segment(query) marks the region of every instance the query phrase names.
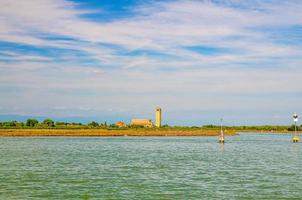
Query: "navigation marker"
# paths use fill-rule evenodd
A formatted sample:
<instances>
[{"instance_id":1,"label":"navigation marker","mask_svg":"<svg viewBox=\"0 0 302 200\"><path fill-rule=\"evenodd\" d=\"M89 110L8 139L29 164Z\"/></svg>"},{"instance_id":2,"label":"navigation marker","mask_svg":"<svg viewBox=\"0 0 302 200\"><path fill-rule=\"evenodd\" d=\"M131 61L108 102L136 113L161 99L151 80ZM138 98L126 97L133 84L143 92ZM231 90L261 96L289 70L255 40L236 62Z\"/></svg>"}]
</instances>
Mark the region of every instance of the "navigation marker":
<instances>
[{"instance_id":1,"label":"navigation marker","mask_svg":"<svg viewBox=\"0 0 302 200\"><path fill-rule=\"evenodd\" d=\"M298 143L299 141L299 136L297 134L297 125L296 125L298 121L298 116L295 112L293 115L293 119L295 124L295 129L293 139L293 143Z\"/></svg>"},{"instance_id":2,"label":"navigation marker","mask_svg":"<svg viewBox=\"0 0 302 200\"><path fill-rule=\"evenodd\" d=\"M219 143L224 143L225 141L224 136L224 132L222 128L222 123L223 119L221 117L221 127L219 139Z\"/></svg>"}]
</instances>

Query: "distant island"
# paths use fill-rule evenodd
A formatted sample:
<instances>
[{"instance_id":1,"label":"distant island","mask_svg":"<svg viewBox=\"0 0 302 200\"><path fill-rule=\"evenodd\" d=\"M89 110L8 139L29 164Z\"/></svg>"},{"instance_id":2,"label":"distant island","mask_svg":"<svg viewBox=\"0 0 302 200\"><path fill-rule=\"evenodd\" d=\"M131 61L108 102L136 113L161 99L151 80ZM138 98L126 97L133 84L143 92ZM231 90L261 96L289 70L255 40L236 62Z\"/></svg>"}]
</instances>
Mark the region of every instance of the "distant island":
<instances>
[{"instance_id":1,"label":"distant island","mask_svg":"<svg viewBox=\"0 0 302 200\"><path fill-rule=\"evenodd\" d=\"M220 133L220 125L187 126L175 126L163 125L159 127L154 126L148 127L137 125L128 125L123 122L118 122L114 124L100 123L93 121L86 124L79 123L57 122L51 119L46 119L40 122L36 119L27 119L25 122L11 121L0 122L0 136L218 136ZM294 131L294 126L275 126L265 125L263 126L223 126L223 130L225 131L225 135L235 135L239 132L290 132ZM302 126L298 126L298 131L302 131Z\"/></svg>"}]
</instances>

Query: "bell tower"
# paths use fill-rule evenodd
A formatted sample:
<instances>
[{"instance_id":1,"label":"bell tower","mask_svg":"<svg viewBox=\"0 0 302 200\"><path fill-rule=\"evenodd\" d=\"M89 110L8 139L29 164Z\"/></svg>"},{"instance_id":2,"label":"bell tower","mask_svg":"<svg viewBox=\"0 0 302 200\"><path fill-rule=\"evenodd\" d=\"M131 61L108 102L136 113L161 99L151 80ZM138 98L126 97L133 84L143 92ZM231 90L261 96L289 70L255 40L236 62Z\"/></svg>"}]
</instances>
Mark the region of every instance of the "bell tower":
<instances>
[{"instance_id":1,"label":"bell tower","mask_svg":"<svg viewBox=\"0 0 302 200\"><path fill-rule=\"evenodd\" d=\"M160 126L161 128L161 108L160 107L156 107L156 115L155 126L159 128Z\"/></svg>"}]
</instances>

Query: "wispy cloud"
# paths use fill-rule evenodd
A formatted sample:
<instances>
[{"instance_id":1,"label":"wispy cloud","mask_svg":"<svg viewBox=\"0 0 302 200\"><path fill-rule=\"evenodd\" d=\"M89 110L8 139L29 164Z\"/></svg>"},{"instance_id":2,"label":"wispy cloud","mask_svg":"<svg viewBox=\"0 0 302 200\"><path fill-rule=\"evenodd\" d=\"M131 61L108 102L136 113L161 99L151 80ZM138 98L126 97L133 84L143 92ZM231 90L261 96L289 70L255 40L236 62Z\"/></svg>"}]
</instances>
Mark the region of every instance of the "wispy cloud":
<instances>
[{"instance_id":1,"label":"wispy cloud","mask_svg":"<svg viewBox=\"0 0 302 200\"><path fill-rule=\"evenodd\" d=\"M302 5L300 1L242 1L238 0L200 1L161 1L130 6L132 15L104 20L94 20L84 17L88 14L101 18L105 8L91 9L83 8L81 4L75 1L57 0L47 0L19 1L1 0L0 12L0 84L5 87L22 87L24 92L17 92L20 98L10 101L15 97L0 91L2 107L33 102L41 107L45 106L44 112L58 112L57 107L70 107L71 101L75 108L90 108L81 113L96 113L104 108L111 108L117 112L120 110L147 113L149 109L158 104L168 108L171 112L179 109L194 114L194 109L198 112L205 110L228 110L232 108L243 111L247 107L257 110L261 113L265 109L271 110L274 116L275 111L283 107L279 113L290 112L298 105L291 105L301 100L301 90L297 85L300 79L302 59ZM33 105L25 110L36 110ZM20 106L20 113L26 106ZM296 94L284 99L289 94ZM281 104L278 99L284 100Z\"/></svg>"}]
</instances>

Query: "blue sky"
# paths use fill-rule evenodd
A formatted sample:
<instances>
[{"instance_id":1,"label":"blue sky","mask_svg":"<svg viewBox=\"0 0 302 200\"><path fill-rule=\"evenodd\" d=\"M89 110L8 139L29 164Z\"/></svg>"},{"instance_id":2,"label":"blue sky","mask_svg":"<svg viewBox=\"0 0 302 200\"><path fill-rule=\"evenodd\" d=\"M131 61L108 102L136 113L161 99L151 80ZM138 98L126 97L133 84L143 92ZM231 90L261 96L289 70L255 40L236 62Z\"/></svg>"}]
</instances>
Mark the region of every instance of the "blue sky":
<instances>
[{"instance_id":1,"label":"blue sky","mask_svg":"<svg viewBox=\"0 0 302 200\"><path fill-rule=\"evenodd\" d=\"M61 119L94 119L99 122L107 119L111 122L122 120L128 122L132 118L154 118L154 108L160 105L163 109L164 123L183 125L197 125L217 123L222 116L229 125L250 124L290 124L292 112L302 113L302 90L300 84L302 68L302 2L297 0L288 1L270 0L200 0L196 1L124 0L119 1L105 0L36 0L26 1L0 0L0 115L44 116Z\"/></svg>"}]
</instances>

